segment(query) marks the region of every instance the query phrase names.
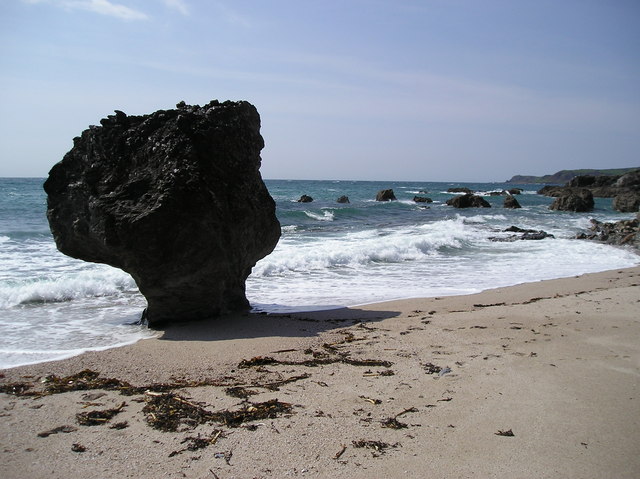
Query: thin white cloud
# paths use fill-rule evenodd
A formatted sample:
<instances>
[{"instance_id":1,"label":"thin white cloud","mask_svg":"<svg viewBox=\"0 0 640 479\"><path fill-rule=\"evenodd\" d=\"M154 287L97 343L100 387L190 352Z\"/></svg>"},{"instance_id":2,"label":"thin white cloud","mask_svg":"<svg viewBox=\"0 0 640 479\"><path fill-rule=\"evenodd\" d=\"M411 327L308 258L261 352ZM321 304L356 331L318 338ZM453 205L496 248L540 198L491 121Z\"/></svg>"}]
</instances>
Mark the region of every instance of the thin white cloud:
<instances>
[{"instance_id":1,"label":"thin white cloud","mask_svg":"<svg viewBox=\"0 0 640 479\"><path fill-rule=\"evenodd\" d=\"M177 11L185 16L189 16L190 13L189 8L184 0L164 0L165 5L169 8Z\"/></svg>"},{"instance_id":2,"label":"thin white cloud","mask_svg":"<svg viewBox=\"0 0 640 479\"><path fill-rule=\"evenodd\" d=\"M70 10L82 10L113 17L126 21L147 20L148 16L142 12L120 4L114 3L109 0L22 0L26 3L36 4L37 3L47 3L62 8Z\"/></svg>"},{"instance_id":3,"label":"thin white cloud","mask_svg":"<svg viewBox=\"0 0 640 479\"><path fill-rule=\"evenodd\" d=\"M79 9L89 11L103 15L116 17L126 21L141 20L149 19L147 15L139 11L120 4L111 3L109 0L67 0L63 2L63 6L74 9Z\"/></svg>"}]
</instances>

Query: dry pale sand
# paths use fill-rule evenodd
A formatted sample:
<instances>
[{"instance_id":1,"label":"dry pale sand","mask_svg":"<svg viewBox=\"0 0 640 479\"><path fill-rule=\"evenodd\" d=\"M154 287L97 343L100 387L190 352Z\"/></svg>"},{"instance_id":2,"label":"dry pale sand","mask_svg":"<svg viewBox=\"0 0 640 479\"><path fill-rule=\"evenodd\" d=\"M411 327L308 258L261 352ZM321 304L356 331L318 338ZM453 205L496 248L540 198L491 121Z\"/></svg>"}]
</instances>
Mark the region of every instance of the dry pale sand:
<instances>
[{"instance_id":1,"label":"dry pale sand","mask_svg":"<svg viewBox=\"0 0 640 479\"><path fill-rule=\"evenodd\" d=\"M498 289L471 296L405 300L349 309L281 316L249 315L175 327L152 339L122 348L86 354L71 359L2 371L1 384L27 382L42 390L42 377L74 375L85 368L139 386L188 380L205 380L209 385L175 388L173 403L210 412L262 410L254 405L273 399L292 405L290 412L233 426L221 424L221 416L210 415L203 425L181 423L177 432L164 432L150 427L144 407L165 395L140 391L127 397L114 390L73 391L40 397L0 394L1 478L243 478L282 477L367 478L394 477L421 478L639 478L640 470L640 267ZM112 420L93 426L79 425L76 414L115 408L124 405ZM242 386L256 393L246 400L228 395L228 387ZM239 363L261 355L266 364L240 368ZM45 438L37 434L62 426L72 426ZM111 426L127 422L122 430Z\"/></svg>"}]
</instances>

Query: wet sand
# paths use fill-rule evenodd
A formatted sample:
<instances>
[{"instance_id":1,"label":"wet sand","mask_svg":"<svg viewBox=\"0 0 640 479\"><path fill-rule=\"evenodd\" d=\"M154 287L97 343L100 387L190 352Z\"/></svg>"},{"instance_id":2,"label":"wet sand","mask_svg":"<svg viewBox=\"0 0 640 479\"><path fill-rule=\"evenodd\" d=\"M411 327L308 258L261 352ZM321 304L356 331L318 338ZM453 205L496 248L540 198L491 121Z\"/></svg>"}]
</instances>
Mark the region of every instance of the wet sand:
<instances>
[{"instance_id":1,"label":"wet sand","mask_svg":"<svg viewBox=\"0 0 640 479\"><path fill-rule=\"evenodd\" d=\"M24 383L37 392L56 382L49 377L72 376L85 369L139 388L124 392L111 389L74 390L57 394L29 396L0 394L0 478L23 478L233 478L302 477L361 478L388 477L481 478L635 478L640 477L640 267L532 283L465 296L402 300L346 309L286 315L248 315L173 327L154 338L121 348L84 354L70 359L1 371L0 384ZM201 411L200 419L183 418L174 432L167 432L151 427L162 411L152 407L163 399L177 411ZM112 419L92 425L80 425L78 414L112 409L117 412ZM232 424L229 418L247 418L264 411L267 417ZM160 391L156 384L174 384L170 391Z\"/></svg>"}]
</instances>

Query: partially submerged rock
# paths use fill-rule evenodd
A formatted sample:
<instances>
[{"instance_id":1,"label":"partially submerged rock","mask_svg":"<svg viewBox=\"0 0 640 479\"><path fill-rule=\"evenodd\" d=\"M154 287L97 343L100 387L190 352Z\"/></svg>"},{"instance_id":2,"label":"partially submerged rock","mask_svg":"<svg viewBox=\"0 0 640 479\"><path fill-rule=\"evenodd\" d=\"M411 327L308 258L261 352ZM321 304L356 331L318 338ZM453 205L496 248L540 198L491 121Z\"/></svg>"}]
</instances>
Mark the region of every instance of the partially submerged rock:
<instances>
[{"instance_id":1,"label":"partially submerged rock","mask_svg":"<svg viewBox=\"0 0 640 479\"><path fill-rule=\"evenodd\" d=\"M147 320L151 326L164 322L210 318L227 311L248 310L249 304L245 295L245 281L255 263L273 250L280 236L280 226L275 214L275 204L260 176L260 152L264 145L260 131L260 117L255 107L246 102L219 102L215 100L202 107L179 104L177 108L141 116L129 116L119 111L100 122L103 126L92 126L75 139L73 148L51 170L44 187L48 197L47 217L59 251L76 258L111 265L129 272L148 301Z\"/></svg>"},{"instance_id":2,"label":"partially submerged rock","mask_svg":"<svg viewBox=\"0 0 640 479\"><path fill-rule=\"evenodd\" d=\"M311 196L304 194L296 201L303 203L308 203L313 202L313 198Z\"/></svg>"},{"instance_id":3,"label":"partially submerged rock","mask_svg":"<svg viewBox=\"0 0 640 479\"><path fill-rule=\"evenodd\" d=\"M580 212L586 212L591 211L594 207L594 201L593 196L590 190L585 188L567 188L562 195L557 197L549 208L552 210L556 210Z\"/></svg>"},{"instance_id":4,"label":"partially submerged rock","mask_svg":"<svg viewBox=\"0 0 640 479\"><path fill-rule=\"evenodd\" d=\"M472 194L467 193L462 195L457 196L446 201L446 205L452 206L456 208L464 208L475 207L490 208L491 206L485 199L480 196Z\"/></svg>"},{"instance_id":5,"label":"partially submerged rock","mask_svg":"<svg viewBox=\"0 0 640 479\"><path fill-rule=\"evenodd\" d=\"M511 195L509 195L505 197L505 199L503 205L504 208L514 209L518 209L522 207L521 206L515 197Z\"/></svg>"},{"instance_id":6,"label":"partially submerged rock","mask_svg":"<svg viewBox=\"0 0 640 479\"><path fill-rule=\"evenodd\" d=\"M385 189L378 191L378 192L376 196L376 201L390 201L398 199L395 196L393 189Z\"/></svg>"},{"instance_id":7,"label":"partially submerged rock","mask_svg":"<svg viewBox=\"0 0 640 479\"><path fill-rule=\"evenodd\" d=\"M345 204L350 203L349 197L345 195L343 195L336 199L337 203Z\"/></svg>"},{"instance_id":8,"label":"partially submerged rock","mask_svg":"<svg viewBox=\"0 0 640 479\"><path fill-rule=\"evenodd\" d=\"M579 239L584 239L593 240L609 244L624 246L631 246L640 250L640 212L635 219L627 220L623 220L611 223L606 223L591 219L591 226L588 233L580 233L575 237Z\"/></svg>"},{"instance_id":9,"label":"partially submerged rock","mask_svg":"<svg viewBox=\"0 0 640 479\"><path fill-rule=\"evenodd\" d=\"M516 226L512 226L502 231L505 232L520 233L519 235L515 234L503 237L489 237L488 239L495 242L513 242L519 240L540 240L548 238L555 238L554 235L548 233L542 230L524 229L520 228Z\"/></svg>"}]
</instances>

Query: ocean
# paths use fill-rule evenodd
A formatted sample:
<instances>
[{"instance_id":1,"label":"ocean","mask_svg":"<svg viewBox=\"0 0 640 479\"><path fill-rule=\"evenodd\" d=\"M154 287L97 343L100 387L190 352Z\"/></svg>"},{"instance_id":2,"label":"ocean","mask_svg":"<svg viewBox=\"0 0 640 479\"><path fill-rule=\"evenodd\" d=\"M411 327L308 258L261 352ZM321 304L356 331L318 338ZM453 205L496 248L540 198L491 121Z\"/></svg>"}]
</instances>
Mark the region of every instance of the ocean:
<instances>
[{"instance_id":1,"label":"ocean","mask_svg":"<svg viewBox=\"0 0 640 479\"><path fill-rule=\"evenodd\" d=\"M498 287L639 265L640 257L631 250L572 238L588 228L590 218L608 222L635 217L611 210L611 199L596 199L596 209L590 213L557 212L547 209L553 199L537 195L533 185L408 182L265 180L277 206L277 214L282 226L282 237L274 252L256 264L247 282L247 296L256 312L285 312L342 307L403 298L467 294ZM42 188L43 179L21 178L0 178L0 368L66 358L90 350L107 349L156 335L137 323L146 304L129 274L108 266L75 260L57 251L46 220L46 196ZM446 189L463 185L483 195L492 208L455 209L444 204L452 195ZM503 230L510 226L546 231L556 237L537 241L494 242L488 238L509 236ZM503 209L503 196L490 196L488 192L520 187L523 194L516 196L523 208L516 210ZM398 201L375 202L376 192L392 188ZM430 197L434 203L414 203L415 195ZM309 204L296 202L304 193L315 200ZM350 204L337 203L337 197L348 195Z\"/></svg>"}]
</instances>

